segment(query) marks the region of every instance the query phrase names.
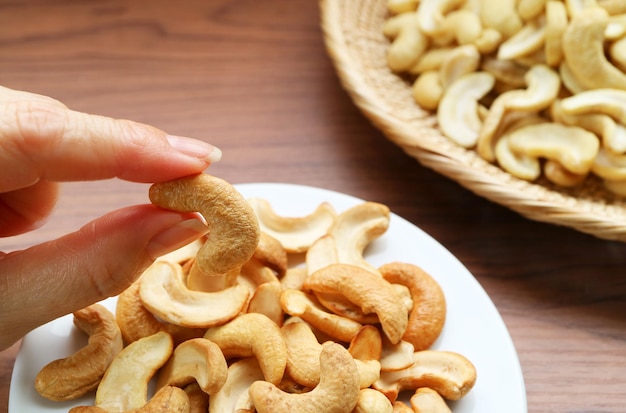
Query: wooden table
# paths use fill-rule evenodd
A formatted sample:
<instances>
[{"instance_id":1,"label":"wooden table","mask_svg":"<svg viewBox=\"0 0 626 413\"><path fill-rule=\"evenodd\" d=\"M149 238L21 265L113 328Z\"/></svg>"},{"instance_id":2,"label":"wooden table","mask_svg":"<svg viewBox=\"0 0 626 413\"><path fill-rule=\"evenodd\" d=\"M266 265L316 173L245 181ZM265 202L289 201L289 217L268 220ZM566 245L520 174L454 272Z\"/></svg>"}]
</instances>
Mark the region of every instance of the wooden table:
<instances>
[{"instance_id":1,"label":"wooden table","mask_svg":"<svg viewBox=\"0 0 626 413\"><path fill-rule=\"evenodd\" d=\"M190 1L140 0L68 1L4 0L0 2L0 85L50 95L78 110L150 123L174 134L203 138L224 150L223 161L210 167L210 172L233 183L271 181L318 186L383 203L436 238L467 266L495 302L507 325L519 355L525 379L529 412L626 412L626 248L625 244L601 240L569 229L530 221L503 207L490 203L418 164L390 142L361 115L340 86L323 46L317 2L306 0L234 0ZM0 241L1 251L16 250L63 234L112 209L146 201L145 186L116 181L66 184L52 220L37 232ZM6 412L13 361L19 348L18 344L0 354L0 412Z\"/></svg>"}]
</instances>

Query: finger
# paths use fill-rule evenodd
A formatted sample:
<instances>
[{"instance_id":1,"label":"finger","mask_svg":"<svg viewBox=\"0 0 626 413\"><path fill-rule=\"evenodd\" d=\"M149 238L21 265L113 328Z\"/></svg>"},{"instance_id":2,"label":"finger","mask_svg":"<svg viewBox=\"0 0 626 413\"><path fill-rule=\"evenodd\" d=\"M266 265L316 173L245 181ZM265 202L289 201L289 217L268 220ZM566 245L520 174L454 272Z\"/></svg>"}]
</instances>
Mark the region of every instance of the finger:
<instances>
[{"instance_id":1,"label":"finger","mask_svg":"<svg viewBox=\"0 0 626 413\"><path fill-rule=\"evenodd\" d=\"M0 193L0 237L12 236L36 229L45 223L54 207L58 196L58 184L48 181L42 180L31 186L16 190L4 193Z\"/></svg>"},{"instance_id":2,"label":"finger","mask_svg":"<svg viewBox=\"0 0 626 413\"><path fill-rule=\"evenodd\" d=\"M141 182L156 182L201 172L212 162L219 160L221 153L217 148L201 140L169 135L156 128L131 121L87 114L71 110L56 100L42 96L30 94L0 87L0 169L4 172L0 178L0 193L28 186L40 179L55 181L90 180L118 177L125 180Z\"/></svg>"},{"instance_id":3,"label":"finger","mask_svg":"<svg viewBox=\"0 0 626 413\"><path fill-rule=\"evenodd\" d=\"M37 326L111 296L117 295L131 284L155 258L194 240L206 233L207 228L197 215L164 210L150 205L143 205L118 210L93 221L74 233L69 234L59 239L24 250L0 256L0 300L2 307L0 314L0 350L7 347Z\"/></svg>"}]
</instances>

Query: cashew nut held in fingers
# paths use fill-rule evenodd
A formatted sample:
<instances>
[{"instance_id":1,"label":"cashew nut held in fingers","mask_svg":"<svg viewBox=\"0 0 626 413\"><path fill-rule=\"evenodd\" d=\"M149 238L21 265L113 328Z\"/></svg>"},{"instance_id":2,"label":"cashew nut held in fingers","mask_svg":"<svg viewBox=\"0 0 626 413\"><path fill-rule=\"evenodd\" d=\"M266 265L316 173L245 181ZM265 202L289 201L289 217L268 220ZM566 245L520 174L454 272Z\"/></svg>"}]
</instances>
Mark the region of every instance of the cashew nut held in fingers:
<instances>
[{"instance_id":1,"label":"cashew nut held in fingers","mask_svg":"<svg viewBox=\"0 0 626 413\"><path fill-rule=\"evenodd\" d=\"M111 412L125 412L132 409L138 409L145 405L148 399L148 384L156 372L167 362L173 351L173 341L170 335L164 332L159 332L151 336L140 339L126 346L113 360L102 379L95 396L95 406Z\"/></svg>"},{"instance_id":2,"label":"cashew nut held in fingers","mask_svg":"<svg viewBox=\"0 0 626 413\"><path fill-rule=\"evenodd\" d=\"M318 385L311 391L299 394L288 394L269 382L257 381L250 386L249 392L255 408L258 413L288 413L292 412L307 413L317 413L321 412L332 413L341 413L352 412L357 403L359 395L359 374L353 358L345 348L339 344L332 342L327 342L322 345L322 350L319 358L320 362L320 380Z\"/></svg>"},{"instance_id":3,"label":"cashew nut held in fingers","mask_svg":"<svg viewBox=\"0 0 626 413\"><path fill-rule=\"evenodd\" d=\"M49 400L59 401L75 399L96 388L109 365L114 358L123 348L122 336L113 314L101 304L94 304L73 313L74 325L84 332L89 336L87 345L75 353L65 358L53 361L42 368L35 378L35 387L38 393Z\"/></svg>"},{"instance_id":4,"label":"cashew nut held in fingers","mask_svg":"<svg viewBox=\"0 0 626 413\"><path fill-rule=\"evenodd\" d=\"M208 329L204 337L216 343L220 348L226 358L256 356L267 382L278 384L282 378L287 364L287 351L285 342L279 327L265 315L256 313L245 313L226 324Z\"/></svg>"},{"instance_id":5,"label":"cashew nut held in fingers","mask_svg":"<svg viewBox=\"0 0 626 413\"><path fill-rule=\"evenodd\" d=\"M252 257L259 241L260 231L255 213L240 193L226 181L206 174L199 174L164 182L156 183L150 187L149 196L152 203L163 208L184 212L198 212L204 217L210 229L207 239L198 253L188 276L187 284L191 289L206 290L205 284L213 290L212 283L205 280L213 276L225 277L227 280L235 278L241 266ZM228 280L224 286L230 286Z\"/></svg>"},{"instance_id":6,"label":"cashew nut held in fingers","mask_svg":"<svg viewBox=\"0 0 626 413\"><path fill-rule=\"evenodd\" d=\"M181 265L164 261L156 261L141 275L139 292L142 302L149 311L160 319L173 324L193 328L204 328L224 323L236 317L247 303L249 292L246 286L238 284L220 291L206 292L188 289L183 280L184 276Z\"/></svg>"}]
</instances>

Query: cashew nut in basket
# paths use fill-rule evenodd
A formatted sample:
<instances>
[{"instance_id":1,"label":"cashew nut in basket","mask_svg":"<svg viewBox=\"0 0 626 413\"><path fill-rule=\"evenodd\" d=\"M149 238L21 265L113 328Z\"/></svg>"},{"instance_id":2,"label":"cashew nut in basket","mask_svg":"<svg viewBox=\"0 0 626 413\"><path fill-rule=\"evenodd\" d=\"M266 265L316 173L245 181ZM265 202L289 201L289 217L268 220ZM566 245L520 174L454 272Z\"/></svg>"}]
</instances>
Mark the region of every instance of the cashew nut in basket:
<instances>
[{"instance_id":1,"label":"cashew nut in basket","mask_svg":"<svg viewBox=\"0 0 626 413\"><path fill-rule=\"evenodd\" d=\"M513 151L530 157L551 159L557 161L570 172L578 174L585 174L589 172L598 153L600 144L597 136L581 128L549 122L545 123L527 125L512 132L509 136L509 145Z\"/></svg>"},{"instance_id":2,"label":"cashew nut in basket","mask_svg":"<svg viewBox=\"0 0 626 413\"><path fill-rule=\"evenodd\" d=\"M205 219L210 229L207 239L197 255L188 277L187 283L191 289L205 290L206 279L215 276L230 278L236 277L240 267L251 258L259 242L260 232L256 216L249 204L237 190L224 180L205 174L199 174L170 181L153 184L150 188L149 195L151 202L161 207L184 212L199 212Z\"/></svg>"},{"instance_id":3,"label":"cashew nut in basket","mask_svg":"<svg viewBox=\"0 0 626 413\"><path fill-rule=\"evenodd\" d=\"M381 372L381 377L372 387L384 393L392 402L396 400L401 391L410 389L414 390L421 387L429 387L435 390L443 397L449 400L458 400L470 391L476 381L476 370L473 364L462 355L454 352L431 350L424 350L413 353L413 365L406 369L388 372Z\"/></svg>"},{"instance_id":4,"label":"cashew nut in basket","mask_svg":"<svg viewBox=\"0 0 626 413\"><path fill-rule=\"evenodd\" d=\"M177 387L171 386L167 386L160 389L144 405L138 408L121 411L116 410L112 411L96 406L78 406L70 409L68 413L158 413L190 413L190 401L185 391Z\"/></svg>"},{"instance_id":5,"label":"cashew nut in basket","mask_svg":"<svg viewBox=\"0 0 626 413\"><path fill-rule=\"evenodd\" d=\"M47 399L58 401L75 399L96 388L109 365L113 359L123 348L122 335L115 321L115 317L110 311L100 304L94 304L74 313L74 324L89 336L87 345L72 355L65 358L53 361L42 368L35 378L35 387L38 393Z\"/></svg>"},{"instance_id":6,"label":"cashew nut in basket","mask_svg":"<svg viewBox=\"0 0 626 413\"><path fill-rule=\"evenodd\" d=\"M482 98L493 88L495 81L494 76L487 72L475 72L464 76L455 81L444 93L441 99L437 113L438 124L443 134L454 142L464 147L473 147L477 143L482 123L478 115L478 101Z\"/></svg>"},{"instance_id":7,"label":"cashew nut in basket","mask_svg":"<svg viewBox=\"0 0 626 413\"><path fill-rule=\"evenodd\" d=\"M446 317L446 305L444 293L438 282L418 266L408 263L394 262L383 265L379 269L388 282L402 284L409 288L413 301L413 307L409 315L408 325L402 339L411 343L416 351L423 350L429 348L439 336L443 328Z\"/></svg>"},{"instance_id":8,"label":"cashew nut in basket","mask_svg":"<svg viewBox=\"0 0 626 413\"><path fill-rule=\"evenodd\" d=\"M359 395L359 374L354 360L348 351L341 345L333 342L327 342L323 344L320 356L320 382L315 388L308 392L299 394L288 394L269 382L257 381L250 386L249 392L255 408L258 413L288 413L292 412L307 413L317 413L321 412L332 413L340 413L351 412L356 406Z\"/></svg>"},{"instance_id":9,"label":"cashew nut in basket","mask_svg":"<svg viewBox=\"0 0 626 413\"><path fill-rule=\"evenodd\" d=\"M520 111L530 113L536 113L549 107L556 99L561 86L560 78L557 72L544 64L537 64L530 68L525 76L527 89L514 89L499 95L492 104L480 131L477 143L477 151L486 161L495 162L494 148L500 127L506 114L512 111Z\"/></svg>"},{"instance_id":10,"label":"cashew nut in basket","mask_svg":"<svg viewBox=\"0 0 626 413\"><path fill-rule=\"evenodd\" d=\"M563 36L563 49L565 60L576 78L586 89L597 89L601 88L626 89L626 75L607 60L604 49L605 31L609 21L608 13L600 7L590 7L573 16Z\"/></svg>"},{"instance_id":11,"label":"cashew nut in basket","mask_svg":"<svg viewBox=\"0 0 626 413\"><path fill-rule=\"evenodd\" d=\"M173 386L182 387L193 382L197 382L202 390L208 394L215 394L224 384L227 377L227 365L225 357L218 346L209 340L202 338L196 338L184 342L177 346L172 355L168 361L159 372L156 387L158 389L167 386Z\"/></svg>"},{"instance_id":12,"label":"cashew nut in basket","mask_svg":"<svg viewBox=\"0 0 626 413\"><path fill-rule=\"evenodd\" d=\"M149 382L156 372L167 362L173 351L173 341L170 335L164 332L159 332L153 335L138 340L126 346L115 358L111 363L100 383L96 392L95 406L113 412L124 412L144 406L148 399L148 386Z\"/></svg>"},{"instance_id":13,"label":"cashew nut in basket","mask_svg":"<svg viewBox=\"0 0 626 413\"><path fill-rule=\"evenodd\" d=\"M220 348L226 358L256 356L257 359L267 381L275 384L279 383L284 373L287 362L287 351L284 339L278 326L265 315L256 313L245 313L223 325L209 328L204 337L216 343Z\"/></svg>"},{"instance_id":14,"label":"cashew nut in basket","mask_svg":"<svg viewBox=\"0 0 626 413\"><path fill-rule=\"evenodd\" d=\"M338 293L360 307L364 313L374 313L378 315L383 330L392 343L396 343L400 341L408 325L408 312L401 297L390 283L379 276L354 265L342 264L334 264L321 269L309 275L305 282L304 287L318 293Z\"/></svg>"},{"instance_id":15,"label":"cashew nut in basket","mask_svg":"<svg viewBox=\"0 0 626 413\"><path fill-rule=\"evenodd\" d=\"M238 284L220 291L208 292L192 290L185 285L183 271L180 265L164 261L156 261L141 275L139 292L142 302L149 311L162 320L180 326L196 328L203 328L224 323L236 317L247 303L249 292L246 286Z\"/></svg>"},{"instance_id":16,"label":"cashew nut in basket","mask_svg":"<svg viewBox=\"0 0 626 413\"><path fill-rule=\"evenodd\" d=\"M399 14L388 19L384 22L383 29L383 34L392 41L387 54L387 63L391 70L400 72L409 69L418 61L420 57L427 48L429 44L429 39L418 27L418 17L413 11Z\"/></svg>"}]
</instances>

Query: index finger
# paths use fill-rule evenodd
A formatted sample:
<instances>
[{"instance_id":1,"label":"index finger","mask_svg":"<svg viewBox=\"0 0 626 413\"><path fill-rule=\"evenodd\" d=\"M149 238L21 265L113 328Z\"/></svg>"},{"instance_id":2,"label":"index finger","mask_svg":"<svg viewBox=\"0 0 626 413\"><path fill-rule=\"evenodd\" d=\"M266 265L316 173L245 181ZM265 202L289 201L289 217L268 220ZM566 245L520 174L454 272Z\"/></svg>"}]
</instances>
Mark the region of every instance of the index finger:
<instances>
[{"instance_id":1,"label":"index finger","mask_svg":"<svg viewBox=\"0 0 626 413\"><path fill-rule=\"evenodd\" d=\"M202 172L211 163L220 159L221 153L217 148L203 141L184 137L169 135L159 129L144 124L74 111L54 99L0 87L0 169L4 172L0 177L0 193L29 186L41 179L55 181L96 180L116 177L121 179L138 182L156 182Z\"/></svg>"}]
</instances>

